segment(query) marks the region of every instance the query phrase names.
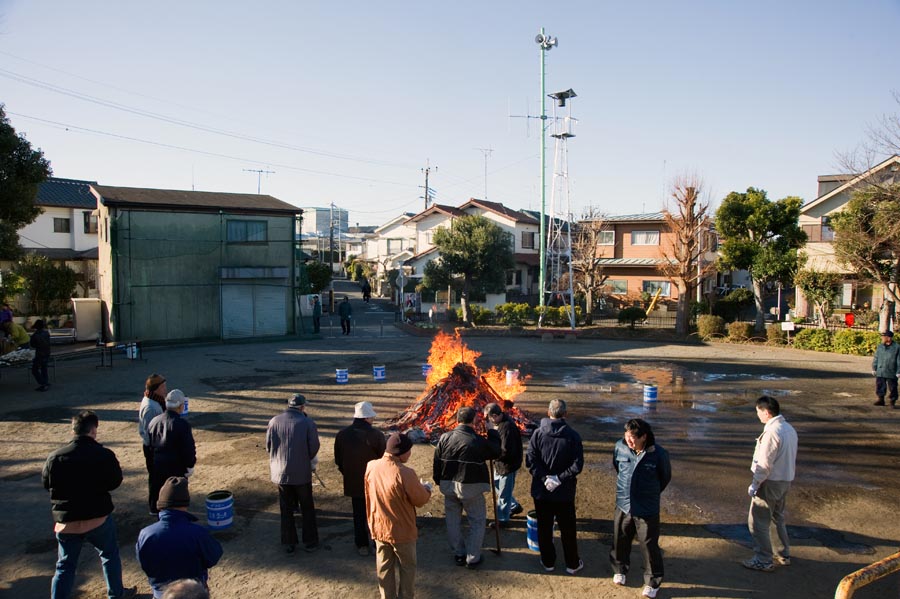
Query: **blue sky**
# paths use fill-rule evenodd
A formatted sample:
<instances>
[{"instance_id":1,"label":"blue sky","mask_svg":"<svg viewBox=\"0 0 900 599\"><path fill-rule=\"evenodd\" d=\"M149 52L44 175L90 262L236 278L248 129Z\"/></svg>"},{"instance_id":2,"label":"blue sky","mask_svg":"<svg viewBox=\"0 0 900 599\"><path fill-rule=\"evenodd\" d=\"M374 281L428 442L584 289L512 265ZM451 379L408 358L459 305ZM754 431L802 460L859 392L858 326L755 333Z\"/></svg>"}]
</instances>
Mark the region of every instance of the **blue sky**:
<instances>
[{"instance_id":1,"label":"blue sky","mask_svg":"<svg viewBox=\"0 0 900 599\"><path fill-rule=\"evenodd\" d=\"M814 200L817 176L838 171L837 153L853 149L882 114L900 111L891 91L900 90L900 0L812 1L807 0L594 2L307 2L158 1L153 3L46 0L0 0L0 98L14 127L45 152L57 176L127 186L255 193L258 177L244 168L276 171L262 179L262 191L298 206L336 205L349 210L351 223L381 224L403 211L421 211L425 161L438 168L429 179L440 203L458 205L485 192L483 147L494 149L487 161L487 198L515 208L539 208L539 124L509 115L539 114L539 50L534 38L542 26L560 42L547 56L547 91L574 88L573 116L579 119L576 137L569 142L570 197L575 215L588 205L614 215L659 210L667 184L677 175L690 171L702 177L714 206L730 191L761 186L774 200L791 194ZM552 177L553 139L548 140L548 202Z\"/></svg>"}]
</instances>

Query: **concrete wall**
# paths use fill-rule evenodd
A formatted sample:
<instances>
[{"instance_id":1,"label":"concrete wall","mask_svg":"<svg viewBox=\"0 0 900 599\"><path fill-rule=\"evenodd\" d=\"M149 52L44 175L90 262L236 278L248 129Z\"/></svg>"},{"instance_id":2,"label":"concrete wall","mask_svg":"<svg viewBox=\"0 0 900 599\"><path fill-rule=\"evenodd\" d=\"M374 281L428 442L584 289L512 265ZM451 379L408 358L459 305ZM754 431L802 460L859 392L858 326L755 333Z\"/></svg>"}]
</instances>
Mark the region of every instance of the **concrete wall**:
<instances>
[{"instance_id":1,"label":"concrete wall","mask_svg":"<svg viewBox=\"0 0 900 599\"><path fill-rule=\"evenodd\" d=\"M93 210L83 208L43 207L43 213L33 222L19 230L20 244L25 248L46 248L69 249L80 251L91 249L98 246L97 234L84 233L84 212L89 213ZM54 233L54 218L64 218L70 220L70 233Z\"/></svg>"}]
</instances>

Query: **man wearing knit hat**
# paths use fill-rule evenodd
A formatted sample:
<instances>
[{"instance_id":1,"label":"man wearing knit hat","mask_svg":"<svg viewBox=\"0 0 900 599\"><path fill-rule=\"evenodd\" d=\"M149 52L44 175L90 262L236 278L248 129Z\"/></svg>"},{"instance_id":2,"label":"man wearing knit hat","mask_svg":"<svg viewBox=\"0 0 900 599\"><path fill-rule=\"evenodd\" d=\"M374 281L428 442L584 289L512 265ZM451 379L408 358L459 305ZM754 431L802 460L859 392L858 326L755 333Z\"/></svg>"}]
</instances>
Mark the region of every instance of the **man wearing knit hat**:
<instances>
[{"instance_id":1,"label":"man wearing knit hat","mask_svg":"<svg viewBox=\"0 0 900 599\"><path fill-rule=\"evenodd\" d=\"M207 587L208 569L216 565L224 552L220 544L204 527L195 523L198 519L188 512L190 497L188 479L183 477L169 477L160 491L157 506L160 512L158 522L141 530L136 545L137 558L152 588L154 598L161 598L168 583L182 579L195 579Z\"/></svg>"},{"instance_id":2,"label":"man wearing knit hat","mask_svg":"<svg viewBox=\"0 0 900 599\"><path fill-rule=\"evenodd\" d=\"M317 550L319 542L312 488L312 474L315 469L320 443L315 422L305 414L307 400L301 393L292 395L284 412L272 418L268 424L266 438L266 447L270 460L271 481L278 486L281 523L281 542L288 553L293 553L298 543L296 527L294 520L294 508L299 505L302 516L302 540L306 551L311 552Z\"/></svg>"},{"instance_id":3,"label":"man wearing knit hat","mask_svg":"<svg viewBox=\"0 0 900 599\"><path fill-rule=\"evenodd\" d=\"M148 434L153 451L153 472L150 478L153 482L152 495L160 489L169 477L191 477L196 463L196 450L191 425L181 416L186 398L180 389L174 389L165 396L166 411L152 419L148 427Z\"/></svg>"},{"instance_id":4,"label":"man wearing knit hat","mask_svg":"<svg viewBox=\"0 0 900 599\"><path fill-rule=\"evenodd\" d=\"M415 471L406 465L411 455L412 443L404 433L393 433L387 441L385 454L379 459L368 462L364 476L366 511L372 537L376 542L376 569L381 599L413 599L417 561L416 548L417 533L416 520L416 508L424 506L430 500L432 487L429 483L420 482ZM399 588L396 572L399 568Z\"/></svg>"},{"instance_id":5,"label":"man wearing knit hat","mask_svg":"<svg viewBox=\"0 0 900 599\"><path fill-rule=\"evenodd\" d=\"M368 462L379 458L384 454L386 443L383 433L371 426L377 414L369 401L362 401L354 405L354 419L351 425L339 431L335 439L334 450L335 463L343 476L344 495L351 498L354 527L354 540L359 555L370 555L370 538L366 518L364 476Z\"/></svg>"}]
</instances>

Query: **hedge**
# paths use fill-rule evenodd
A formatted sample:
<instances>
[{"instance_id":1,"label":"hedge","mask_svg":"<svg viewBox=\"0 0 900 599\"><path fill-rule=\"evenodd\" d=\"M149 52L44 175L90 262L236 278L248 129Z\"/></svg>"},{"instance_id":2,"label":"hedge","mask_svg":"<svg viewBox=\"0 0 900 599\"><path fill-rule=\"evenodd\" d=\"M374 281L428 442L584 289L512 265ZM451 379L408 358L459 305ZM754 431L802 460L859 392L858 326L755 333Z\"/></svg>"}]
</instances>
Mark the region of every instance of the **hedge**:
<instances>
[{"instance_id":1,"label":"hedge","mask_svg":"<svg viewBox=\"0 0 900 599\"><path fill-rule=\"evenodd\" d=\"M833 350L833 336L832 332L826 329L803 329L796 334L794 338L794 347L800 349L828 352Z\"/></svg>"},{"instance_id":2,"label":"hedge","mask_svg":"<svg viewBox=\"0 0 900 599\"><path fill-rule=\"evenodd\" d=\"M833 348L836 353L864 356L873 356L880 341L880 336L878 332L872 331L865 331L850 329L844 329L837 332L833 338Z\"/></svg>"}]
</instances>

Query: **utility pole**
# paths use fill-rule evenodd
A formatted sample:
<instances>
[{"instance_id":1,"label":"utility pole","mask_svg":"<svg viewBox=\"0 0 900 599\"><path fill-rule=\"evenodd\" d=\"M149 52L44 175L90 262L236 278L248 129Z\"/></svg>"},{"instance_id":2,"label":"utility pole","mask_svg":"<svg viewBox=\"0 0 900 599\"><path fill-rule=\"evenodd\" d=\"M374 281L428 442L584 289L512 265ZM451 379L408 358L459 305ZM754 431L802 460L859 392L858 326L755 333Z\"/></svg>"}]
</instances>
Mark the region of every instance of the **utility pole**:
<instances>
[{"instance_id":1,"label":"utility pole","mask_svg":"<svg viewBox=\"0 0 900 599\"><path fill-rule=\"evenodd\" d=\"M433 197L433 191L429 186L429 176L432 169L429 164L429 162L427 159L425 168L420 169L425 175L425 186L424 184L425 193L424 198L425 210L427 210L429 206L429 202L433 202L432 195ZM433 167L433 171L437 172L438 167Z\"/></svg>"},{"instance_id":2,"label":"utility pole","mask_svg":"<svg viewBox=\"0 0 900 599\"><path fill-rule=\"evenodd\" d=\"M542 26L540 33L536 36L535 41L540 47L540 66L541 128L540 145L541 179L540 231L539 259L540 263L539 280L539 303L541 307L545 306L545 293L546 289L545 276L547 258L546 237L546 125L547 117L546 113L545 74L545 53L557 45L557 38L546 35Z\"/></svg>"},{"instance_id":3,"label":"utility pole","mask_svg":"<svg viewBox=\"0 0 900 599\"><path fill-rule=\"evenodd\" d=\"M271 171L262 169L243 169L244 172L250 172L257 173L258 177L258 188L257 193L259 196L261 189L261 175L265 173L266 174L275 174L275 171Z\"/></svg>"},{"instance_id":4,"label":"utility pole","mask_svg":"<svg viewBox=\"0 0 900 599\"><path fill-rule=\"evenodd\" d=\"M488 159L491 154L494 150L491 148L475 148L483 153L484 157L484 198L482 199L488 200L487 189L487 165Z\"/></svg>"}]
</instances>

